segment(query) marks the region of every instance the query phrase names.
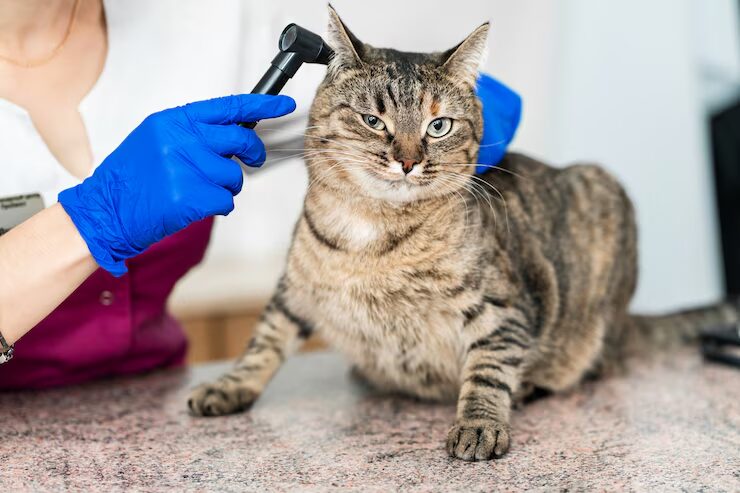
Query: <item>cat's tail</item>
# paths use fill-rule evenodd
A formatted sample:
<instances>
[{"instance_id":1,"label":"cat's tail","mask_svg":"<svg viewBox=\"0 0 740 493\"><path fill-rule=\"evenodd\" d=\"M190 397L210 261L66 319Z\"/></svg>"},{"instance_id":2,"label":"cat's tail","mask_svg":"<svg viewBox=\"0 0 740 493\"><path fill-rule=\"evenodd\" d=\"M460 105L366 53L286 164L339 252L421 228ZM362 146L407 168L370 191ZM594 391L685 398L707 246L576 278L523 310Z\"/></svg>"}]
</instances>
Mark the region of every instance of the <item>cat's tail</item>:
<instances>
[{"instance_id":1,"label":"cat's tail","mask_svg":"<svg viewBox=\"0 0 740 493\"><path fill-rule=\"evenodd\" d=\"M679 311L662 315L632 315L631 320L631 330L628 331L626 344L630 347L638 349L668 348L696 341L703 331L731 324L737 324L740 320L740 303L736 301L726 301L721 303Z\"/></svg>"}]
</instances>

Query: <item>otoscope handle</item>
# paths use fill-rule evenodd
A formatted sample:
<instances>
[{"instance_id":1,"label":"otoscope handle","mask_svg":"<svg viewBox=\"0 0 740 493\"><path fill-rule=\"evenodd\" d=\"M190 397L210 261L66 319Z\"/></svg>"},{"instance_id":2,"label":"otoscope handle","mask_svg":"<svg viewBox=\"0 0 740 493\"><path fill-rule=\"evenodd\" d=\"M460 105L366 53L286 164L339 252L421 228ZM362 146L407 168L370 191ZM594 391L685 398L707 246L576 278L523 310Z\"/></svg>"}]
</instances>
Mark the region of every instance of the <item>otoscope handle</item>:
<instances>
[{"instance_id":1,"label":"otoscope handle","mask_svg":"<svg viewBox=\"0 0 740 493\"><path fill-rule=\"evenodd\" d=\"M255 86L251 92L253 94L263 94L278 95L288 81L295 73L302 62L296 53L288 52L280 52L273 60L267 71ZM247 128L254 128L257 122L243 122L238 124Z\"/></svg>"},{"instance_id":2,"label":"otoscope handle","mask_svg":"<svg viewBox=\"0 0 740 493\"><path fill-rule=\"evenodd\" d=\"M271 66L256 85L251 92L253 94L264 94L277 95L290 78L278 68L272 65ZM238 124L247 128L254 128L257 122L243 122Z\"/></svg>"}]
</instances>

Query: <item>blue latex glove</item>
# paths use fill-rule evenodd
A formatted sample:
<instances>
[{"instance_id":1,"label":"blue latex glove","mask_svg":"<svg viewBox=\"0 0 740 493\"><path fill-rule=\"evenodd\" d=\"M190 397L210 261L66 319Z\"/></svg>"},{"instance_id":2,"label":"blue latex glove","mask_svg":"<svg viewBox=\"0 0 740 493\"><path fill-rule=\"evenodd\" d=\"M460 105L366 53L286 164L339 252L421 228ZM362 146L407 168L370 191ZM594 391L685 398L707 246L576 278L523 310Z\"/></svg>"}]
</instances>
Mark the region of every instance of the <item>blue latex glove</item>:
<instances>
[{"instance_id":1,"label":"blue latex glove","mask_svg":"<svg viewBox=\"0 0 740 493\"><path fill-rule=\"evenodd\" d=\"M198 102L156 113L146 118L101 164L91 176L78 185L59 193L59 201L76 226L98 264L116 277L128 272L124 260L137 255L153 244L197 221L216 214L226 215L234 209L233 196L240 192L244 177L239 164L228 158L236 154L246 165L259 166L265 161L265 147L254 131L234 124L243 121L251 122L284 115L295 110L295 102L287 96L239 95Z\"/></svg>"},{"instance_id":2,"label":"blue latex glove","mask_svg":"<svg viewBox=\"0 0 740 493\"><path fill-rule=\"evenodd\" d=\"M481 72L477 82L477 94L482 104L483 126L483 132L478 159L479 164L476 169L476 173L481 173L498 164L506 153L506 148L513 138L520 121L522 105L521 99L518 94L500 82Z\"/></svg>"}]
</instances>

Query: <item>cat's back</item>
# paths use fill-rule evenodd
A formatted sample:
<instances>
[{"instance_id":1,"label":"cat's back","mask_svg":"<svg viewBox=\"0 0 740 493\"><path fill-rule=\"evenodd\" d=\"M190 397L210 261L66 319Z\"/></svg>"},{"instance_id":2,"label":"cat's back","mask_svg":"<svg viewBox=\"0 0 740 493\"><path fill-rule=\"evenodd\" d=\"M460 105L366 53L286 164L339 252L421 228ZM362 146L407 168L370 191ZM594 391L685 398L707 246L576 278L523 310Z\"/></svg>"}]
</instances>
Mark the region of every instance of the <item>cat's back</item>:
<instances>
[{"instance_id":1,"label":"cat's back","mask_svg":"<svg viewBox=\"0 0 740 493\"><path fill-rule=\"evenodd\" d=\"M487 183L487 192L500 203L504 213L511 219L534 227L534 231L528 229L528 233L537 232L554 234L559 231L562 238L565 228L575 229L572 233L577 234L581 228L598 228L609 227L611 222L620 223L621 227L633 228L634 222L631 202L619 181L601 166L589 163L578 163L563 167L555 167L523 154L509 152L499 164L480 177Z\"/></svg>"},{"instance_id":2,"label":"cat's back","mask_svg":"<svg viewBox=\"0 0 740 493\"><path fill-rule=\"evenodd\" d=\"M555 354L590 357L597 353L600 340L599 330L586 331L594 338L592 349L584 350L585 337L571 338L573 332L590 325L586 321L591 307L604 303L613 305L617 311L625 309L634 291L637 277L636 227L632 205L623 187L610 173L595 164L575 164L567 167L557 168L520 154L508 154L497 168L486 173L482 178L498 191L490 193L505 202L506 227L496 228L497 244L504 249L522 280L523 292L535 295L531 303L548 322L541 324L541 349L545 355L549 348L557 348ZM581 374L568 372L564 382L573 383ZM545 380L547 388L560 388L566 385ZM592 322L591 327L605 327L606 322ZM577 347L569 348L575 341Z\"/></svg>"},{"instance_id":3,"label":"cat's back","mask_svg":"<svg viewBox=\"0 0 740 493\"><path fill-rule=\"evenodd\" d=\"M601 193L607 196L620 196L624 194L624 189L615 177L598 164L590 163L576 163L563 167L556 167L529 156L518 153L507 153L500 163L496 166L491 168L480 177L486 181L496 186L499 192L518 195L522 198L528 198L530 202L536 202L538 198L547 199L556 194L561 195L581 191L586 194L595 193Z\"/></svg>"}]
</instances>

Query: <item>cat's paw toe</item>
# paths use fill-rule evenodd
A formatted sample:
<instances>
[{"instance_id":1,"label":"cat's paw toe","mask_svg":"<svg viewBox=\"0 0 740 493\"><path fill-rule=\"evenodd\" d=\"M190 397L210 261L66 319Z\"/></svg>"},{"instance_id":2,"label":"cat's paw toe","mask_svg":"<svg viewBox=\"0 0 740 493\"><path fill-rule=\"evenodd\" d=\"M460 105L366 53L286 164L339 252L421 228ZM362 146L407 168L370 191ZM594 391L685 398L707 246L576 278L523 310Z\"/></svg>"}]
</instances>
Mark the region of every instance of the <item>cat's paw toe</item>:
<instances>
[{"instance_id":1,"label":"cat's paw toe","mask_svg":"<svg viewBox=\"0 0 740 493\"><path fill-rule=\"evenodd\" d=\"M229 380L220 380L216 382L203 384L193 389L187 402L191 414L195 416L220 416L239 412L249 408L259 395L257 392Z\"/></svg>"},{"instance_id":2,"label":"cat's paw toe","mask_svg":"<svg viewBox=\"0 0 740 493\"><path fill-rule=\"evenodd\" d=\"M484 420L460 420L449 431L447 439L447 450L450 456L469 461L484 460L500 457L509 449L510 439L510 432L508 426L496 422Z\"/></svg>"}]
</instances>

